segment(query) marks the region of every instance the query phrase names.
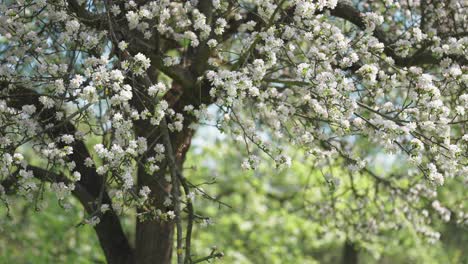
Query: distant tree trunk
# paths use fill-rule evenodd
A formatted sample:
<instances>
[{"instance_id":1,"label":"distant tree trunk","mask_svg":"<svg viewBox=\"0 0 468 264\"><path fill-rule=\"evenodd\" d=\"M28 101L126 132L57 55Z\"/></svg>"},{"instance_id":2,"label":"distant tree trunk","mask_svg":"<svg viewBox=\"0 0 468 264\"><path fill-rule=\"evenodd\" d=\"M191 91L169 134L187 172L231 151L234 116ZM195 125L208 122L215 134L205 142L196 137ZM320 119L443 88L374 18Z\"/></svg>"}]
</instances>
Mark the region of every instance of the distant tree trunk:
<instances>
[{"instance_id":1,"label":"distant tree trunk","mask_svg":"<svg viewBox=\"0 0 468 264\"><path fill-rule=\"evenodd\" d=\"M358 262L358 251L355 246L355 244L348 240L346 240L345 244L344 244L342 260L342 264L357 264Z\"/></svg>"}]
</instances>

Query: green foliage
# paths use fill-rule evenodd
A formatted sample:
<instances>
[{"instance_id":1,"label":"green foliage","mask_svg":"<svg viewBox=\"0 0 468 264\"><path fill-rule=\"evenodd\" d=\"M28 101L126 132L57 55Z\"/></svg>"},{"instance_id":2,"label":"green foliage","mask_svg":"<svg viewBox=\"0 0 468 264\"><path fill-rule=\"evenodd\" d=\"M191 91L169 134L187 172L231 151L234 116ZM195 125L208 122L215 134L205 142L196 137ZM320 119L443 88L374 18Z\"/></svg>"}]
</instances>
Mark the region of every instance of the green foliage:
<instances>
[{"instance_id":1,"label":"green foliage","mask_svg":"<svg viewBox=\"0 0 468 264\"><path fill-rule=\"evenodd\" d=\"M208 255L210 247L215 246L226 254L223 263L341 263L344 240L352 233L340 227L338 218L347 217L345 213L349 204L353 202L350 193L339 194L343 188L350 185L350 179L337 167L330 168L342 181L338 184L326 179L319 169L309 167L307 161L293 163L291 168L281 170L263 165L255 172L238 170L238 166L244 157L232 142L228 145L224 139L209 147L206 143L191 152L186 163L188 179L195 184L200 184L203 191L212 195L218 202L202 199L196 201L197 214L213 219L214 225L196 228L194 246L196 255ZM442 241L430 244L415 234L412 226L403 224L399 230L381 234L367 241L364 236L355 241L359 254L360 263L464 263L468 260L463 254L463 245L468 241L462 230L453 231L458 228L452 223L440 224L439 230L442 234ZM336 203L336 213L330 213L330 218L323 218L319 215L320 205L330 198L341 195L347 203ZM357 192L363 193L371 184L370 178L355 178L355 187ZM372 217L375 209L370 206L360 209L362 217ZM306 209L316 202L319 206ZM377 195L367 191L366 195ZM300 150L293 151L300 156ZM222 163L214 162L223 159ZM397 181L394 183L405 184Z\"/></svg>"},{"instance_id":2,"label":"green foliage","mask_svg":"<svg viewBox=\"0 0 468 264\"><path fill-rule=\"evenodd\" d=\"M83 220L83 212L81 207L77 201L71 201L73 207L66 211L58 204L52 192L45 192L44 203L50 203L47 207L38 213L32 204L19 199L11 202L16 206L10 210L10 216L7 218L7 212L5 207L0 207L0 263L29 263L33 264L52 263L75 263L79 264L98 263L104 263L104 257L95 233L92 227L87 225L76 226Z\"/></svg>"}]
</instances>

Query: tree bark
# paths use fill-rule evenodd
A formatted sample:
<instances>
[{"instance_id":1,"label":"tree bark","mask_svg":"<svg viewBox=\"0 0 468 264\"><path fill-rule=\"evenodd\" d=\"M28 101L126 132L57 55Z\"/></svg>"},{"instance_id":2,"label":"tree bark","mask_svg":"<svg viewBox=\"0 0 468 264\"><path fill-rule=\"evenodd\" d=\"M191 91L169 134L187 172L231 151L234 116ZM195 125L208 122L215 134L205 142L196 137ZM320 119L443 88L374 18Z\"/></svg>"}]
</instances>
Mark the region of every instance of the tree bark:
<instances>
[{"instance_id":1,"label":"tree bark","mask_svg":"<svg viewBox=\"0 0 468 264\"><path fill-rule=\"evenodd\" d=\"M118 216L112 212L111 213L107 212L100 219L100 223L95 226L94 228L98 236L99 241L103 249L106 259L109 264L133 264L134 262L133 250L129 245L127 238L123 232ZM104 198L110 202L109 196Z\"/></svg>"},{"instance_id":2,"label":"tree bark","mask_svg":"<svg viewBox=\"0 0 468 264\"><path fill-rule=\"evenodd\" d=\"M174 239L174 221L162 221L155 219L148 219L150 220L137 221L136 228L136 263L141 264L170 264L171 262ZM147 186L152 190L149 197L153 202L154 208L166 212L174 209L164 206L164 201L167 195L171 193L172 186L165 178L166 174L169 174L169 167L166 161L165 164L161 164L160 169L156 174L152 175L147 174L144 169L144 165L140 164L138 170L138 187ZM184 128L181 132L171 134L171 143L175 152L175 159L178 167L181 169L193 135L193 130L189 128L186 123ZM150 143L153 140L159 140L154 136L160 133L155 133L152 135L146 135ZM139 133L143 134L148 130L140 129ZM153 150L149 150L150 154ZM138 211L141 212L140 208Z\"/></svg>"},{"instance_id":3,"label":"tree bark","mask_svg":"<svg viewBox=\"0 0 468 264\"><path fill-rule=\"evenodd\" d=\"M162 222L155 220L139 222L138 221L136 229L136 263L141 264L170 264L171 262L174 227L174 222Z\"/></svg>"},{"instance_id":4,"label":"tree bark","mask_svg":"<svg viewBox=\"0 0 468 264\"><path fill-rule=\"evenodd\" d=\"M174 221L160 221L155 219L141 221L137 219L136 228L136 263L147 264L165 264L171 262L174 228ZM147 186L152 190L148 198L153 200L155 209L159 209L163 212L167 211L163 203L167 193L170 193L171 187L164 177L167 169L163 169L155 175L149 175L144 172L144 167L140 165L138 171L138 182L139 186ZM141 213L143 210L137 210Z\"/></svg>"},{"instance_id":5,"label":"tree bark","mask_svg":"<svg viewBox=\"0 0 468 264\"><path fill-rule=\"evenodd\" d=\"M344 245L343 251L342 262L344 264L358 264L358 251L355 246L355 244L348 240L347 240Z\"/></svg>"}]
</instances>

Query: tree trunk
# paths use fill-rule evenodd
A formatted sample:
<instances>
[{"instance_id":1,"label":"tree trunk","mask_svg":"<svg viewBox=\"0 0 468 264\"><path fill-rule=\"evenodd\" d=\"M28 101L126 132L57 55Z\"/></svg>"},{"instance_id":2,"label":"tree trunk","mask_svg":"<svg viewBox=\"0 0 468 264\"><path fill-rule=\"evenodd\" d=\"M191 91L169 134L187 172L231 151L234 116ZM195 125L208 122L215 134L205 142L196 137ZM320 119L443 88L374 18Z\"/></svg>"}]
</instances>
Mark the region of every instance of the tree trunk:
<instances>
[{"instance_id":1,"label":"tree trunk","mask_svg":"<svg viewBox=\"0 0 468 264\"><path fill-rule=\"evenodd\" d=\"M172 250L174 242L174 221L161 221L154 219L141 221L137 220L136 229L136 264L171 264ZM148 175L145 171L143 166L139 164L138 173L138 187L147 186L152 190L148 198L153 200L153 204L155 208L165 212L169 210L173 210L173 208L164 206L164 201L166 197L171 191L172 186L165 178L166 174L169 174L169 169L167 164L161 164L161 170L154 175ZM171 134L171 141L176 157L177 166L181 168L190 145L191 139L193 135L193 129L186 128L177 134ZM152 135L148 135L150 140Z\"/></svg>"},{"instance_id":2,"label":"tree trunk","mask_svg":"<svg viewBox=\"0 0 468 264\"><path fill-rule=\"evenodd\" d=\"M348 240L346 240L345 245L344 243L342 262L344 264L357 264L358 262L358 251L355 246L355 244Z\"/></svg>"},{"instance_id":3,"label":"tree trunk","mask_svg":"<svg viewBox=\"0 0 468 264\"><path fill-rule=\"evenodd\" d=\"M136 263L141 264L167 264L171 263L173 241L174 225L173 221L161 221L154 219L152 220L145 220L143 221L137 220L136 227ZM145 173L144 169L140 165L138 176L139 186L147 186L151 189L150 198L148 199L154 199L154 206L163 212L167 211L163 203L167 193L170 193L171 186L165 181L164 176L167 170L163 170L155 175L149 175Z\"/></svg>"},{"instance_id":4,"label":"tree trunk","mask_svg":"<svg viewBox=\"0 0 468 264\"><path fill-rule=\"evenodd\" d=\"M99 224L94 227L98 236L101 245L107 260L108 264L130 264L134 263L134 257L132 253L132 250L129 245L127 238L123 232L117 215L112 213L107 213L102 216ZM107 197L107 199L111 199Z\"/></svg>"},{"instance_id":5,"label":"tree trunk","mask_svg":"<svg viewBox=\"0 0 468 264\"><path fill-rule=\"evenodd\" d=\"M141 264L171 264L174 225L173 222L160 222L155 220L153 221L137 222L136 245L136 263Z\"/></svg>"}]
</instances>

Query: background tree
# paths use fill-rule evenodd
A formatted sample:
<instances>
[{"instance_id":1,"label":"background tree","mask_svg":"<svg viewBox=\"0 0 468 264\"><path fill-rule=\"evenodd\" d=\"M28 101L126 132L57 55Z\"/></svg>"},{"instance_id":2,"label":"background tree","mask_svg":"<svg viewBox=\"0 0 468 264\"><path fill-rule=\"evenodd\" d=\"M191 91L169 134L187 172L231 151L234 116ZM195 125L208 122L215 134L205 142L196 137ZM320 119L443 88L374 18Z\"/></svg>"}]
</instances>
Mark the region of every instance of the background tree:
<instances>
[{"instance_id":1,"label":"background tree","mask_svg":"<svg viewBox=\"0 0 468 264\"><path fill-rule=\"evenodd\" d=\"M429 226L434 216L460 223L467 221L462 197L453 196L441 202L445 188L456 190L466 182L467 160L466 108L468 103L466 65L466 8L459 1L358 1L157 1L7 1L0 6L0 45L1 129L1 197L7 207L10 193L23 196L40 208L44 191L53 190L63 208L71 207L66 198L72 193L88 212L82 223L93 225L108 263L170 263L174 241L177 263L194 263L221 256L216 250L205 256L192 254L192 233L195 223L207 220L196 212L193 201L196 195L221 203L186 176L183 165L195 130L202 124L210 124L241 143L245 159L237 166L246 170L258 170L263 162L275 163L279 170L292 164L292 157L317 170L323 180L322 189L302 200L304 212L317 211L321 217L311 217L311 221L323 221L325 227L344 230L348 241L373 244L375 239L405 225L432 242L441 236ZM122 228L119 215L136 208L135 241L132 247ZM401 166L381 169L391 158ZM26 149L35 154L36 160L24 159ZM278 194L270 193L271 199L278 199Z\"/></svg>"}]
</instances>

